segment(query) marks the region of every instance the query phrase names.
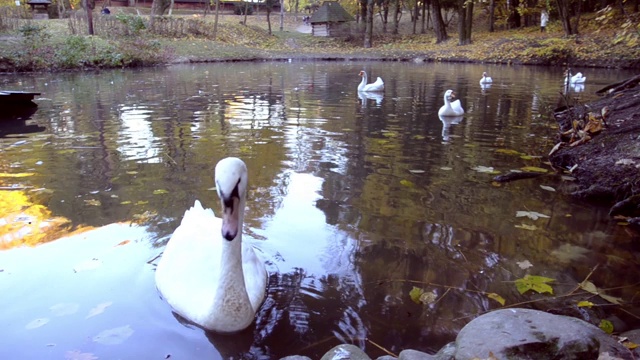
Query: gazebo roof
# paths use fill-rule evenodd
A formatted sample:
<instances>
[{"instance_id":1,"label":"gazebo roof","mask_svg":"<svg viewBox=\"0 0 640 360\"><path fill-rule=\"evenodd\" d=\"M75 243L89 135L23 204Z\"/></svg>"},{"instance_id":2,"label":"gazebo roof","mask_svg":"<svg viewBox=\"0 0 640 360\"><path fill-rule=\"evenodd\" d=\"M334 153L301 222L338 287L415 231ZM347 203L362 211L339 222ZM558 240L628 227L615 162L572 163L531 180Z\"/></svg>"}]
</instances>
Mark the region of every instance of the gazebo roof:
<instances>
[{"instance_id":1,"label":"gazebo roof","mask_svg":"<svg viewBox=\"0 0 640 360\"><path fill-rule=\"evenodd\" d=\"M337 1L325 1L319 9L312 15L310 19L310 23L319 23L342 22L352 21L354 20L353 16L348 13Z\"/></svg>"}]
</instances>

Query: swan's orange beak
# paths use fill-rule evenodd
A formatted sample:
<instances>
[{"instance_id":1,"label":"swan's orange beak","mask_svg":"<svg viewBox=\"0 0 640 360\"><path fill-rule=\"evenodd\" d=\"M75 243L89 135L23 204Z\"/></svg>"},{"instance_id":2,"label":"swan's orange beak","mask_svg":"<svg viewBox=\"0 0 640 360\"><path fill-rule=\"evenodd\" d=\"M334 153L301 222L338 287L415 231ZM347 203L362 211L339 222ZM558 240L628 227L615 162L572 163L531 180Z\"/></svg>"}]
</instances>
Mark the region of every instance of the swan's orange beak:
<instances>
[{"instance_id":1,"label":"swan's orange beak","mask_svg":"<svg viewBox=\"0 0 640 360\"><path fill-rule=\"evenodd\" d=\"M239 210L240 202L239 197L232 197L231 206L227 206L226 201L223 207L222 225L221 229L222 235L226 240L230 241L236 238L240 230L239 227Z\"/></svg>"},{"instance_id":2,"label":"swan's orange beak","mask_svg":"<svg viewBox=\"0 0 640 360\"><path fill-rule=\"evenodd\" d=\"M452 92L450 96L450 98L455 99L456 97L456 96L455 92Z\"/></svg>"}]
</instances>

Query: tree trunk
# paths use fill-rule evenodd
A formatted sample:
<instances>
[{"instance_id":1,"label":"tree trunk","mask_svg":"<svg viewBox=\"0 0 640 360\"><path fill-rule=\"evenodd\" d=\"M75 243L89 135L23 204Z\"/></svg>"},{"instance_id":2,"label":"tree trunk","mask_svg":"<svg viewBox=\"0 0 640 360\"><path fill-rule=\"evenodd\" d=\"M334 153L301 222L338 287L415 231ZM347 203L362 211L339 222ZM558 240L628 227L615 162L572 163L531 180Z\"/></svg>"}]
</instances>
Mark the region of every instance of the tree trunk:
<instances>
[{"instance_id":1,"label":"tree trunk","mask_svg":"<svg viewBox=\"0 0 640 360\"><path fill-rule=\"evenodd\" d=\"M569 0L556 0L556 2L558 9L559 16L566 36L569 36L573 34L570 19Z\"/></svg>"},{"instance_id":2,"label":"tree trunk","mask_svg":"<svg viewBox=\"0 0 640 360\"><path fill-rule=\"evenodd\" d=\"M508 28L511 29L519 28L521 25L521 17L519 11L518 13L518 9L520 2L519 0L508 0L509 7Z\"/></svg>"},{"instance_id":3,"label":"tree trunk","mask_svg":"<svg viewBox=\"0 0 640 360\"><path fill-rule=\"evenodd\" d=\"M432 18L433 22L434 32L436 36L436 43L440 43L448 39L448 35L447 34L445 25L442 16L441 12L441 8L439 0L431 0L432 8Z\"/></svg>"},{"instance_id":4,"label":"tree trunk","mask_svg":"<svg viewBox=\"0 0 640 360\"><path fill-rule=\"evenodd\" d=\"M579 33L579 25L581 13L581 7L582 1L578 1L578 5L577 5L575 21L573 26L572 27L573 33L576 35L580 34Z\"/></svg>"},{"instance_id":5,"label":"tree trunk","mask_svg":"<svg viewBox=\"0 0 640 360\"><path fill-rule=\"evenodd\" d=\"M489 13L489 32L494 32L495 14L495 0L490 0Z\"/></svg>"},{"instance_id":6,"label":"tree trunk","mask_svg":"<svg viewBox=\"0 0 640 360\"><path fill-rule=\"evenodd\" d=\"M421 34L425 34L426 33L426 29L428 25L428 19L427 6L427 2L426 0L422 0L421 5L421 12L422 16L421 23Z\"/></svg>"},{"instance_id":7,"label":"tree trunk","mask_svg":"<svg viewBox=\"0 0 640 360\"><path fill-rule=\"evenodd\" d=\"M367 8L366 19L365 24L366 22L364 41L364 48L371 48L372 46L373 21L374 0L367 0Z\"/></svg>"},{"instance_id":8,"label":"tree trunk","mask_svg":"<svg viewBox=\"0 0 640 360\"><path fill-rule=\"evenodd\" d=\"M219 17L219 5L220 1L218 0L216 0L215 3L215 10L214 21L213 36L213 40L216 40L217 34L217 29Z\"/></svg>"},{"instance_id":9,"label":"tree trunk","mask_svg":"<svg viewBox=\"0 0 640 360\"><path fill-rule=\"evenodd\" d=\"M381 19L383 28L382 29L383 33L387 33L388 18L389 12L389 0L383 0L382 4L381 5L382 9L381 10Z\"/></svg>"},{"instance_id":10,"label":"tree trunk","mask_svg":"<svg viewBox=\"0 0 640 360\"><path fill-rule=\"evenodd\" d=\"M269 6L268 5L266 11L266 15L268 26L268 31L269 35L272 35L272 31L270 19L271 10Z\"/></svg>"},{"instance_id":11,"label":"tree trunk","mask_svg":"<svg viewBox=\"0 0 640 360\"><path fill-rule=\"evenodd\" d=\"M367 14L368 0L360 0L359 2L360 6L359 8L361 23L360 21L359 25L361 31L366 31Z\"/></svg>"},{"instance_id":12,"label":"tree trunk","mask_svg":"<svg viewBox=\"0 0 640 360\"><path fill-rule=\"evenodd\" d=\"M247 22L248 6L249 2L247 1L245 1L245 8L243 20L243 25L245 25L246 27Z\"/></svg>"},{"instance_id":13,"label":"tree trunk","mask_svg":"<svg viewBox=\"0 0 640 360\"><path fill-rule=\"evenodd\" d=\"M155 17L163 15L171 5L171 0L153 0L151 8L150 21L150 27L153 27L155 21Z\"/></svg>"},{"instance_id":14,"label":"tree trunk","mask_svg":"<svg viewBox=\"0 0 640 360\"><path fill-rule=\"evenodd\" d=\"M399 23L401 16L401 6L400 1L402 0L394 0L394 20L392 34L397 35L399 31Z\"/></svg>"},{"instance_id":15,"label":"tree trunk","mask_svg":"<svg viewBox=\"0 0 640 360\"><path fill-rule=\"evenodd\" d=\"M419 9L418 2L419 1L415 0L413 15L413 25L412 34L414 35L416 34L418 17L419 17Z\"/></svg>"},{"instance_id":16,"label":"tree trunk","mask_svg":"<svg viewBox=\"0 0 640 360\"><path fill-rule=\"evenodd\" d=\"M459 45L467 45L471 43L472 20L473 16L473 2L466 2L465 0L461 0L461 6L459 10Z\"/></svg>"},{"instance_id":17,"label":"tree trunk","mask_svg":"<svg viewBox=\"0 0 640 360\"><path fill-rule=\"evenodd\" d=\"M280 0L280 19L279 30L282 32L284 29L284 0Z\"/></svg>"},{"instance_id":18,"label":"tree trunk","mask_svg":"<svg viewBox=\"0 0 640 360\"><path fill-rule=\"evenodd\" d=\"M88 34L90 35L94 35L93 16L93 10L95 7L95 0L84 0L84 6L87 14L88 30Z\"/></svg>"}]
</instances>

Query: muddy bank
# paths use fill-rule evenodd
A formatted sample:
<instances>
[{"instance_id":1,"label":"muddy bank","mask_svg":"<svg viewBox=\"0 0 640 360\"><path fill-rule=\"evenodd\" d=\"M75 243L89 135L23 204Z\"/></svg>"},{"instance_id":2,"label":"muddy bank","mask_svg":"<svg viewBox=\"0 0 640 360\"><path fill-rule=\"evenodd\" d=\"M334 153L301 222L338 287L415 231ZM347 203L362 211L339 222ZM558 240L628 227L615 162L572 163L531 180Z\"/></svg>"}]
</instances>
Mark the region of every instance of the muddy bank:
<instances>
[{"instance_id":1,"label":"muddy bank","mask_svg":"<svg viewBox=\"0 0 640 360\"><path fill-rule=\"evenodd\" d=\"M632 224L640 222L640 75L625 81L607 86L597 92L603 96L600 100L588 104L572 103L572 99L566 98L567 105L556 110L554 115L560 127L557 144L551 152L549 159L553 166L575 178L575 186L570 193L576 197L611 206L610 215L624 217Z\"/></svg>"}]
</instances>

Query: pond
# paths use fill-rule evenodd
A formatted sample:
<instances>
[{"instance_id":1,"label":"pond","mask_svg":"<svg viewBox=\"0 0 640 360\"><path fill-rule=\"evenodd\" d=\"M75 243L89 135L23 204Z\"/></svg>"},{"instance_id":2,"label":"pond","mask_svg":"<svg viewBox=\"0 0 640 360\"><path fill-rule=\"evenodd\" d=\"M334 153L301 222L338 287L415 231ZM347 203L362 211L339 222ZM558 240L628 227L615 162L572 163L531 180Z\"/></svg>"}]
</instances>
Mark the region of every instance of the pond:
<instances>
[{"instance_id":1,"label":"pond","mask_svg":"<svg viewBox=\"0 0 640 360\"><path fill-rule=\"evenodd\" d=\"M34 247L18 246L0 251L0 340L0 358L149 359L279 358L293 353L317 358L338 343L353 343L373 357L410 348L434 353L476 315L501 307L500 297L508 304L545 309L545 302L532 300L567 294L586 278L607 294L630 302L637 291L638 243L607 213L608 208L583 203L562 193L573 186L569 175L556 176L545 160L556 139L557 127L549 111L564 104L561 68L425 63L294 62L179 65L163 68L60 74L7 75L0 77L0 89L39 91L37 110L23 119L0 125L0 183L3 199L21 204L12 222L52 231L48 236L26 228L13 235L0 234L3 244L47 242ZM165 244L187 210L197 198L220 214L213 181L215 162L227 156L240 156L249 168L249 189L244 232L266 261L269 274L268 296L253 326L237 335L210 334L177 318L155 289L154 270ZM588 102L599 88L632 75L618 70L580 69L588 79L584 87L570 89L568 98ZM518 293L515 281L529 274L552 278L553 294ZM547 169L549 175L499 185L491 181L495 174L519 169ZM362 69L386 82L383 95L359 96L356 91ZM466 111L461 118L438 118L445 90L453 89ZM631 314L606 308L618 329L638 325ZM578 300L603 301L585 293L566 298L565 306L579 313ZM494 79L489 88L478 85L484 70ZM623 310L638 314L638 309L627 305Z\"/></svg>"}]
</instances>

